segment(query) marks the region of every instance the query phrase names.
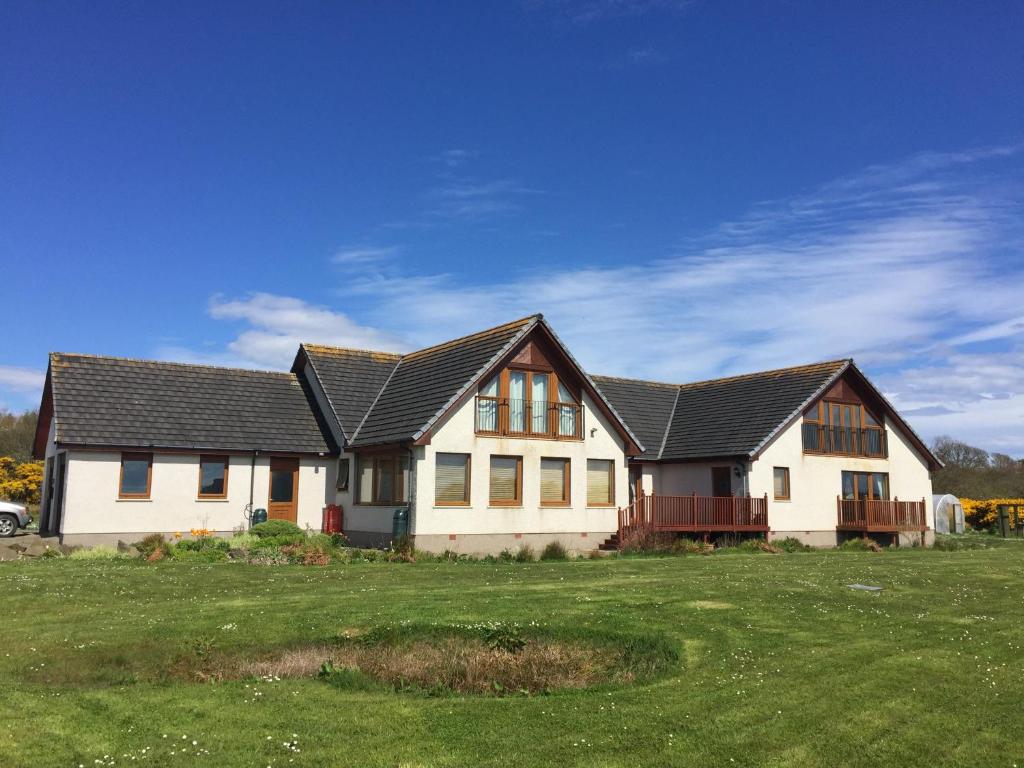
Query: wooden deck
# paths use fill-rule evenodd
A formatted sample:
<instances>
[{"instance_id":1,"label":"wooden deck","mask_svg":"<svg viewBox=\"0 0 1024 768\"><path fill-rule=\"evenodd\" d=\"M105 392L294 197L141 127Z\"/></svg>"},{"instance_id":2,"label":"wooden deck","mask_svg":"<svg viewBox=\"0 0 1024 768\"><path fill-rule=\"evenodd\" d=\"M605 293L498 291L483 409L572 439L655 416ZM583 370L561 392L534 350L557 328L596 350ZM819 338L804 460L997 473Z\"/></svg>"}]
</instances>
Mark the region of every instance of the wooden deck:
<instances>
[{"instance_id":1,"label":"wooden deck","mask_svg":"<svg viewBox=\"0 0 1024 768\"><path fill-rule=\"evenodd\" d=\"M850 500L837 497L837 530L891 533L905 531L924 531L928 529L925 499L918 501L882 500Z\"/></svg>"},{"instance_id":2,"label":"wooden deck","mask_svg":"<svg viewBox=\"0 0 1024 768\"><path fill-rule=\"evenodd\" d=\"M653 494L641 494L632 505L618 510L618 528L620 537L626 532L637 529L644 529L662 532L685 532L704 533L739 532L768 533L767 508L767 495L755 498L731 496L725 497L689 496L660 496Z\"/></svg>"}]
</instances>

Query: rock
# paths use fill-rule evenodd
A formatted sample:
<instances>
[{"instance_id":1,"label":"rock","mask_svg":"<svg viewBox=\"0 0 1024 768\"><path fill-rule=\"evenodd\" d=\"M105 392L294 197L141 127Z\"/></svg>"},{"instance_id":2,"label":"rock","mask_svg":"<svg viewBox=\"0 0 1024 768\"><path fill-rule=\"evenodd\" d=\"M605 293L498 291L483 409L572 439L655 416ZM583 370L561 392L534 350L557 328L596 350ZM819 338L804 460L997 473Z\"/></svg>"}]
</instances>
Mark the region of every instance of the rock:
<instances>
[{"instance_id":1,"label":"rock","mask_svg":"<svg viewBox=\"0 0 1024 768\"><path fill-rule=\"evenodd\" d=\"M48 544L38 539L28 545L28 547L21 553L26 557L38 557L46 553L50 548Z\"/></svg>"}]
</instances>

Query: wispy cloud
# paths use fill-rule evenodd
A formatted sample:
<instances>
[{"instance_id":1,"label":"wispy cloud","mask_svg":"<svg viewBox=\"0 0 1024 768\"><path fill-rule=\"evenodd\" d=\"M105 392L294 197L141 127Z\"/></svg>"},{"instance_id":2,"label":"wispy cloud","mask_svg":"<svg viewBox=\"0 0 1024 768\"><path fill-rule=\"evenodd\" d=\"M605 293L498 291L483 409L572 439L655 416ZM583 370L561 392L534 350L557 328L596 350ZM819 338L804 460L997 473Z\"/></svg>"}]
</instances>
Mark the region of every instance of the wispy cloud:
<instances>
[{"instance_id":1,"label":"wispy cloud","mask_svg":"<svg viewBox=\"0 0 1024 768\"><path fill-rule=\"evenodd\" d=\"M15 366L0 365L0 411L7 410L13 410L20 411L38 406L45 377L45 371Z\"/></svg>"},{"instance_id":2,"label":"wispy cloud","mask_svg":"<svg viewBox=\"0 0 1024 768\"><path fill-rule=\"evenodd\" d=\"M354 246L342 248L331 257L332 263L348 266L373 265L389 260L398 254L401 249L397 246Z\"/></svg>"},{"instance_id":3,"label":"wispy cloud","mask_svg":"<svg viewBox=\"0 0 1024 768\"><path fill-rule=\"evenodd\" d=\"M475 150L464 149L460 148L453 148L442 151L432 159L450 168L460 167L478 156L479 152Z\"/></svg>"},{"instance_id":4,"label":"wispy cloud","mask_svg":"<svg viewBox=\"0 0 1024 768\"><path fill-rule=\"evenodd\" d=\"M293 340L319 330L381 348L424 345L542 310L589 371L679 381L854 355L899 407L914 411L913 422L926 437L945 431L1011 452L1024 453L1024 376L1022 372L1020 296L1024 294L1020 190L999 177L999 164L1018 150L998 148L942 155L930 153L828 183L799 197L757 205L747 215L695 240L688 240L661 259L641 261L623 253L619 266L564 266L490 278L487 270L449 274L376 271L345 283L347 303L366 325L357 325L350 317L284 297L261 296L242 303L215 304L214 315L252 323L231 348L266 359L290 359ZM532 192L510 182L495 185L453 181L435 200L452 205L452 216L494 211L493 200Z\"/></svg>"},{"instance_id":5,"label":"wispy cloud","mask_svg":"<svg viewBox=\"0 0 1024 768\"><path fill-rule=\"evenodd\" d=\"M527 187L512 179L502 179L483 181L467 178L446 178L428 193L428 211L432 216L448 219L477 219L508 214L522 210L525 198L544 193L540 190Z\"/></svg>"}]
</instances>

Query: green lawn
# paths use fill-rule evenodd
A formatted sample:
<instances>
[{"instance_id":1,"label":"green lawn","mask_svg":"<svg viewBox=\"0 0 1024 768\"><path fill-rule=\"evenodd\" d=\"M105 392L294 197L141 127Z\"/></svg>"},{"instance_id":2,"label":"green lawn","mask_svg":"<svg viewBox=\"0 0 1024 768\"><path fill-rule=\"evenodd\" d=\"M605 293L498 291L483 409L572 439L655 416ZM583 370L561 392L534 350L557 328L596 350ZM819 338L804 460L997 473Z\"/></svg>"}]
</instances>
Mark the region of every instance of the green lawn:
<instances>
[{"instance_id":1,"label":"green lawn","mask_svg":"<svg viewBox=\"0 0 1024 768\"><path fill-rule=\"evenodd\" d=\"M0 564L5 609L0 634L0 766L191 765L225 766L718 765L839 766L1024 766L1024 546L979 551L728 555L523 564L363 564L322 568L51 560ZM679 668L654 683L532 697L482 698L339 690L317 679L207 683L160 682L161 672L199 644L227 652L328 640L342 629L408 621L451 623L503 621L665 636L680 650ZM849 590L852 582L883 585L881 595Z\"/></svg>"}]
</instances>

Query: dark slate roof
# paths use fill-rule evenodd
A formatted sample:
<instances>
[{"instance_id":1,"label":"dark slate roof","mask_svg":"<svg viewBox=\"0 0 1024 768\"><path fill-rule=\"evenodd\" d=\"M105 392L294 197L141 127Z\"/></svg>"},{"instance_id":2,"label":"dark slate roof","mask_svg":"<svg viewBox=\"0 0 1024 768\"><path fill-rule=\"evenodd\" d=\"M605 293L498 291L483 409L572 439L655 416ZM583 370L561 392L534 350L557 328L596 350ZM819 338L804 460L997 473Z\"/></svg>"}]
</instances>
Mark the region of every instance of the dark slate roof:
<instances>
[{"instance_id":1,"label":"dark slate roof","mask_svg":"<svg viewBox=\"0 0 1024 768\"><path fill-rule=\"evenodd\" d=\"M306 382L293 374L87 355L52 353L49 360L57 443L92 446L276 451L292 453L330 453L336 450Z\"/></svg>"},{"instance_id":2,"label":"dark slate roof","mask_svg":"<svg viewBox=\"0 0 1024 768\"><path fill-rule=\"evenodd\" d=\"M637 380L594 377L605 394L645 444L647 451L641 458L676 460L748 456L753 454L806 403L850 364L850 360L840 360L681 385L667 385ZM667 405L669 389L677 393L673 407ZM660 425L665 444L661 448L662 436L652 441Z\"/></svg>"},{"instance_id":3,"label":"dark slate roof","mask_svg":"<svg viewBox=\"0 0 1024 768\"><path fill-rule=\"evenodd\" d=\"M535 315L402 356L389 379L350 442L354 447L406 441L418 438L446 407L458 397L489 367L505 352L539 322L540 316Z\"/></svg>"},{"instance_id":4,"label":"dark slate roof","mask_svg":"<svg viewBox=\"0 0 1024 768\"><path fill-rule=\"evenodd\" d=\"M347 349L303 343L300 348L300 356L304 353L312 367L345 439L351 439L398 363L400 355L389 353ZM302 372L293 368L294 373Z\"/></svg>"},{"instance_id":5,"label":"dark slate roof","mask_svg":"<svg viewBox=\"0 0 1024 768\"><path fill-rule=\"evenodd\" d=\"M591 379L644 447L644 452L638 459L654 459L658 457L675 405L680 386L670 384L592 375Z\"/></svg>"}]
</instances>

